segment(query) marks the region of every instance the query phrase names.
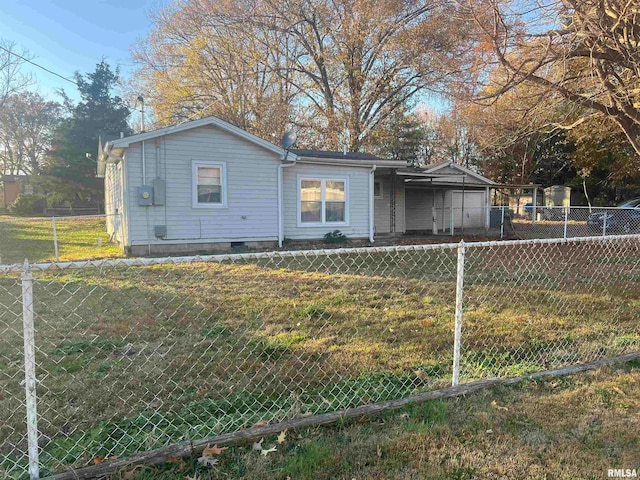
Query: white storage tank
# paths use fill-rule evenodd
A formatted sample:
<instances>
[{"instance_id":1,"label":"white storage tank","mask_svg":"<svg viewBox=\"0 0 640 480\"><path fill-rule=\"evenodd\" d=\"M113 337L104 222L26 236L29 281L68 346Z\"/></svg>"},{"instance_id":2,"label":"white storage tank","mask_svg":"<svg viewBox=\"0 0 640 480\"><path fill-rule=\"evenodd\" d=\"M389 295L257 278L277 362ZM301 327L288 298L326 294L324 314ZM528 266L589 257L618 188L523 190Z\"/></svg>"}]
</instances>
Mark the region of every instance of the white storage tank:
<instances>
[{"instance_id":1,"label":"white storage tank","mask_svg":"<svg viewBox=\"0 0 640 480\"><path fill-rule=\"evenodd\" d=\"M557 185L555 186L551 186L544 189L544 206L549 207L569 207L571 202L571 187L565 186L561 186Z\"/></svg>"}]
</instances>

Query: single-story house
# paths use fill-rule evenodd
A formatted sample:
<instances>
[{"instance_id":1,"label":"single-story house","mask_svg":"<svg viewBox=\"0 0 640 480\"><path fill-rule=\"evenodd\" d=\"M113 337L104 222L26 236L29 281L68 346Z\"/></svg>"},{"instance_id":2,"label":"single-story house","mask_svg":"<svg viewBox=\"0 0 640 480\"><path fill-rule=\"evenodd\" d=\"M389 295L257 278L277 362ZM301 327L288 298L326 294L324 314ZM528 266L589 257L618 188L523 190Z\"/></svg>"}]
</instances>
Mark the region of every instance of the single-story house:
<instances>
[{"instance_id":1,"label":"single-story house","mask_svg":"<svg viewBox=\"0 0 640 480\"><path fill-rule=\"evenodd\" d=\"M488 189L494 183L462 167L446 164L424 169L412 169L403 161L382 159L372 154L292 149L288 151L215 117L202 119L110 141L99 148L98 175L105 177L105 207L108 233L133 255L222 251L234 246L267 247L281 246L287 240L316 240L337 229L350 238L373 242L379 235L395 235L414 230L435 230L432 219L433 207L440 207L443 218L446 213L443 208L466 201L467 205L486 205L490 200ZM442 230L449 227L449 222L443 222ZM485 214L479 213L483 226Z\"/></svg>"},{"instance_id":2,"label":"single-story house","mask_svg":"<svg viewBox=\"0 0 640 480\"><path fill-rule=\"evenodd\" d=\"M217 118L209 117L177 125L106 142L99 155L98 173L105 175L105 209L108 232L133 255L223 250L236 245L272 247L283 244L285 239L298 240L319 239L329 232L339 230L349 238L373 240L375 228L373 202L374 171L377 167L398 168L407 166L404 162L380 159L376 156L358 153L322 152L284 149Z\"/></svg>"}]
</instances>

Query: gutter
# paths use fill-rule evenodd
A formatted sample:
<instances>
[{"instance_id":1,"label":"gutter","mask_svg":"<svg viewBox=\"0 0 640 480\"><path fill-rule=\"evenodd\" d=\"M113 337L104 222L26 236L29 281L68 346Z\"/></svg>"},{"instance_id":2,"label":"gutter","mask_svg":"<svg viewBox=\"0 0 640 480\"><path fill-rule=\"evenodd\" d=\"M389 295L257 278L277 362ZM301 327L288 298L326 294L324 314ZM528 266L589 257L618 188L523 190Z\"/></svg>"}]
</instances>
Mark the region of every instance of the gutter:
<instances>
[{"instance_id":1,"label":"gutter","mask_svg":"<svg viewBox=\"0 0 640 480\"><path fill-rule=\"evenodd\" d=\"M281 162L278 166L278 247L282 248L284 240L284 227L283 200L283 169L290 167L295 165L297 160L295 158L292 163L285 164ZM286 154L282 161L286 161ZM289 153L287 150L287 155Z\"/></svg>"},{"instance_id":2,"label":"gutter","mask_svg":"<svg viewBox=\"0 0 640 480\"><path fill-rule=\"evenodd\" d=\"M373 165L370 170L369 185L369 239L370 243L374 243L374 233L375 228L374 217L374 173L376 170L376 165Z\"/></svg>"},{"instance_id":3,"label":"gutter","mask_svg":"<svg viewBox=\"0 0 640 480\"><path fill-rule=\"evenodd\" d=\"M299 157L296 162L303 163L308 163L321 165L338 166L364 167L371 168L374 166L378 167L393 168L402 168L408 165L404 162L386 161L382 159L376 160L354 160L350 159L346 160L336 159L329 159L325 160L312 157Z\"/></svg>"}]
</instances>

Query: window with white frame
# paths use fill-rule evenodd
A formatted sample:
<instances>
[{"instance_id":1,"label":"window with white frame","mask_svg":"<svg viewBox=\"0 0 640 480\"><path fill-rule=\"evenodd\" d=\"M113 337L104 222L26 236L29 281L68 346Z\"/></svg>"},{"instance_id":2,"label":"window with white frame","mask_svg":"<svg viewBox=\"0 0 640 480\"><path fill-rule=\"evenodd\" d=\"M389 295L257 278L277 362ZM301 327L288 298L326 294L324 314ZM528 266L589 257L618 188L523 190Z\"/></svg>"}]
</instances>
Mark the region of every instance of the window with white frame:
<instances>
[{"instance_id":1,"label":"window with white frame","mask_svg":"<svg viewBox=\"0 0 640 480\"><path fill-rule=\"evenodd\" d=\"M301 225L326 224L343 224L347 223L348 204L347 203L348 190L347 179L342 179L300 178L299 187L300 208L299 220Z\"/></svg>"},{"instance_id":2,"label":"window with white frame","mask_svg":"<svg viewBox=\"0 0 640 480\"><path fill-rule=\"evenodd\" d=\"M377 199L382 199L383 197L383 190L382 181L381 179L378 179L374 180L373 188L374 198Z\"/></svg>"},{"instance_id":3,"label":"window with white frame","mask_svg":"<svg viewBox=\"0 0 640 480\"><path fill-rule=\"evenodd\" d=\"M226 169L224 163L214 162L195 161L193 164L193 207L220 207L226 205Z\"/></svg>"}]
</instances>

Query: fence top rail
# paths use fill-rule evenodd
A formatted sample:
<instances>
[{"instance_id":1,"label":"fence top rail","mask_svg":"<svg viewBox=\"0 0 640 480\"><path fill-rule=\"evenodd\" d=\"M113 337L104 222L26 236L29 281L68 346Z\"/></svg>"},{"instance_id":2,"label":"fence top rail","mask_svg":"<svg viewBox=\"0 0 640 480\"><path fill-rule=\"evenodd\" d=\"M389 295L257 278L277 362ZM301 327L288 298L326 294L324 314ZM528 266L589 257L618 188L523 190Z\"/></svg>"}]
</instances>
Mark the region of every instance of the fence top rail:
<instances>
[{"instance_id":1,"label":"fence top rail","mask_svg":"<svg viewBox=\"0 0 640 480\"><path fill-rule=\"evenodd\" d=\"M457 249L462 243L468 248L480 248L551 244L602 243L621 240L640 240L640 233L629 235L617 235L568 238L513 240L448 243L371 247L362 247L312 250L280 251L232 254L224 254L197 256L188 256L116 259L92 260L61 262L38 263L30 264L26 262L22 264L0 265L0 273L58 270L127 266L146 266L203 262L220 262L242 260L256 260L260 259L331 256L355 254L375 254L430 251L451 251Z\"/></svg>"},{"instance_id":2,"label":"fence top rail","mask_svg":"<svg viewBox=\"0 0 640 480\"><path fill-rule=\"evenodd\" d=\"M57 220L64 219L79 219L100 218L104 218L108 217L119 216L119 214L104 214L82 215L71 215L63 216L53 215L34 217L18 217L0 218L0 223L22 222L50 221L53 217Z\"/></svg>"}]
</instances>

